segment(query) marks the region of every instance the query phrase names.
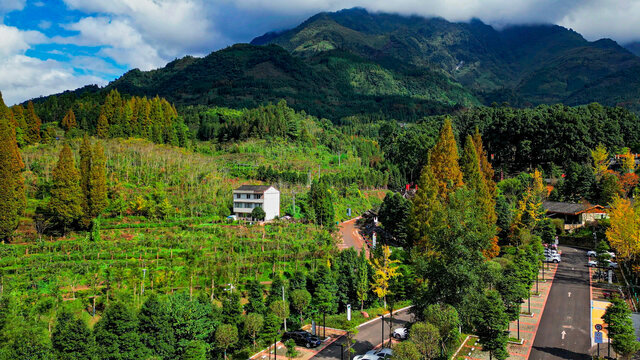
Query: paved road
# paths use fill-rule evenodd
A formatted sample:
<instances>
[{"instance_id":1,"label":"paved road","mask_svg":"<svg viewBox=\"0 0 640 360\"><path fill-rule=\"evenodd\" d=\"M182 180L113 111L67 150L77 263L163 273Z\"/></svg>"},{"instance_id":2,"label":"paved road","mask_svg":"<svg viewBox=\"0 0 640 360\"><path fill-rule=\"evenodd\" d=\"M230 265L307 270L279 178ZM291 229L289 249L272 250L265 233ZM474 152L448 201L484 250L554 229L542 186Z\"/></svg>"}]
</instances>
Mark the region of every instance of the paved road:
<instances>
[{"instance_id":1,"label":"paved road","mask_svg":"<svg viewBox=\"0 0 640 360\"><path fill-rule=\"evenodd\" d=\"M342 239L341 249L345 249L351 247L355 248L359 252L362 248L364 244L364 240L359 233L355 225L356 221L360 218L359 217L344 222L339 225L339 229Z\"/></svg>"},{"instance_id":2,"label":"paved road","mask_svg":"<svg viewBox=\"0 0 640 360\"><path fill-rule=\"evenodd\" d=\"M562 260L558 267L552 287L537 332L529 359L535 360L542 359L590 359L589 353L590 343L590 292L589 273L586 265L586 258L583 250L561 246ZM565 331L566 335L562 340L562 331Z\"/></svg>"},{"instance_id":3,"label":"paved road","mask_svg":"<svg viewBox=\"0 0 640 360\"><path fill-rule=\"evenodd\" d=\"M381 321L379 319L359 328L359 332L356 336L356 342L354 345L355 352L352 356L365 353L366 351L370 350L382 342L382 330ZM324 349L313 358L317 360L330 360L341 359L340 354L340 346L345 340L343 337ZM401 327L409 321L412 316L408 309L393 315L393 329ZM388 316L385 316L385 330L384 328L385 342L389 337L389 321ZM351 359L347 355L346 351L343 359Z\"/></svg>"}]
</instances>

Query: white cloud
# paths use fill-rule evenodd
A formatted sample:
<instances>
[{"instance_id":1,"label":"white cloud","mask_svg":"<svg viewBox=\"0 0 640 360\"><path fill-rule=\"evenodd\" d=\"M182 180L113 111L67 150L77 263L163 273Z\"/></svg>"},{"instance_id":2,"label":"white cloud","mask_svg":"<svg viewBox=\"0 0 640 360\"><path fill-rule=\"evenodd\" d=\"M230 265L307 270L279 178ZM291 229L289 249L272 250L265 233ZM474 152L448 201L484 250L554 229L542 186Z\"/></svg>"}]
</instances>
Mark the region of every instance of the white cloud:
<instances>
[{"instance_id":1,"label":"white cloud","mask_svg":"<svg viewBox=\"0 0 640 360\"><path fill-rule=\"evenodd\" d=\"M209 16L212 11L202 0L185 1L171 0L114 0L110 1L92 0L64 0L69 7L81 11L100 14L99 16L84 18L75 23L65 25L66 29L78 31L78 35L68 39L56 38L58 42L69 42L80 45L95 46L107 46L101 51L101 55L110 56L119 63L147 70L161 66L174 58L189 54L200 55L208 53L220 42L221 36L215 32Z\"/></svg>"},{"instance_id":2,"label":"white cloud","mask_svg":"<svg viewBox=\"0 0 640 360\"><path fill-rule=\"evenodd\" d=\"M30 44L41 43L46 42L46 37L38 31L23 31L16 28L0 24L0 59L7 56L14 54L22 53L30 47Z\"/></svg>"},{"instance_id":3,"label":"white cloud","mask_svg":"<svg viewBox=\"0 0 640 360\"><path fill-rule=\"evenodd\" d=\"M26 4L26 0L0 0L0 13L13 11L16 10L21 10L24 8Z\"/></svg>"},{"instance_id":4,"label":"white cloud","mask_svg":"<svg viewBox=\"0 0 640 360\"><path fill-rule=\"evenodd\" d=\"M51 28L52 22L50 21L43 20L39 22L38 27L44 30Z\"/></svg>"},{"instance_id":5,"label":"white cloud","mask_svg":"<svg viewBox=\"0 0 640 360\"><path fill-rule=\"evenodd\" d=\"M21 102L27 99L61 92L66 90L73 89L89 84L98 84L103 85L107 82L105 80L94 76L78 76L69 65L52 60L48 60L44 61L23 55L16 55L0 60L0 88L2 91L5 102L9 105Z\"/></svg>"}]
</instances>

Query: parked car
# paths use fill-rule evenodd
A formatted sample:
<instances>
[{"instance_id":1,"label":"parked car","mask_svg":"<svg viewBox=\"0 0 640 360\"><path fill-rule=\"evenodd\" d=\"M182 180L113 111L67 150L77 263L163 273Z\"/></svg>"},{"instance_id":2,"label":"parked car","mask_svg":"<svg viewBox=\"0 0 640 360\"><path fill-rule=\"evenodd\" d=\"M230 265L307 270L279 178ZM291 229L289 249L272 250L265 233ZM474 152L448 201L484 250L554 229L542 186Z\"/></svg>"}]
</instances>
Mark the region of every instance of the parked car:
<instances>
[{"instance_id":1,"label":"parked car","mask_svg":"<svg viewBox=\"0 0 640 360\"><path fill-rule=\"evenodd\" d=\"M598 266L598 262L595 260L589 260L587 266L592 267L596 267Z\"/></svg>"},{"instance_id":2,"label":"parked car","mask_svg":"<svg viewBox=\"0 0 640 360\"><path fill-rule=\"evenodd\" d=\"M406 339L408 335L408 329L403 327L402 328L398 328L393 331L392 335L395 339L402 340Z\"/></svg>"},{"instance_id":3,"label":"parked car","mask_svg":"<svg viewBox=\"0 0 640 360\"><path fill-rule=\"evenodd\" d=\"M306 331L300 330L296 331L286 332L283 334L282 341L284 342L289 339L293 339L296 345L303 346L307 348L316 347L322 344L322 341L317 337L313 335Z\"/></svg>"},{"instance_id":4,"label":"parked car","mask_svg":"<svg viewBox=\"0 0 640 360\"><path fill-rule=\"evenodd\" d=\"M618 268L618 263L614 262L609 262L609 268Z\"/></svg>"},{"instance_id":5,"label":"parked car","mask_svg":"<svg viewBox=\"0 0 640 360\"><path fill-rule=\"evenodd\" d=\"M392 355L392 349L388 348L382 348L384 349L372 350L362 355L354 356L353 360L386 360L391 359Z\"/></svg>"},{"instance_id":6,"label":"parked car","mask_svg":"<svg viewBox=\"0 0 640 360\"><path fill-rule=\"evenodd\" d=\"M587 266L592 267L599 267L598 261L594 260L590 260ZM607 267L610 268L618 268L618 263L609 261Z\"/></svg>"},{"instance_id":7,"label":"parked car","mask_svg":"<svg viewBox=\"0 0 640 360\"><path fill-rule=\"evenodd\" d=\"M591 250L589 251L587 251L586 254L587 257L596 257L597 255L597 253L595 251Z\"/></svg>"},{"instance_id":8,"label":"parked car","mask_svg":"<svg viewBox=\"0 0 640 360\"><path fill-rule=\"evenodd\" d=\"M609 251L605 252L605 253L609 254L611 259L615 259L616 257L614 253Z\"/></svg>"},{"instance_id":9,"label":"parked car","mask_svg":"<svg viewBox=\"0 0 640 360\"><path fill-rule=\"evenodd\" d=\"M558 263L561 262L561 258L560 254L553 254L545 256L545 261L548 262Z\"/></svg>"}]
</instances>

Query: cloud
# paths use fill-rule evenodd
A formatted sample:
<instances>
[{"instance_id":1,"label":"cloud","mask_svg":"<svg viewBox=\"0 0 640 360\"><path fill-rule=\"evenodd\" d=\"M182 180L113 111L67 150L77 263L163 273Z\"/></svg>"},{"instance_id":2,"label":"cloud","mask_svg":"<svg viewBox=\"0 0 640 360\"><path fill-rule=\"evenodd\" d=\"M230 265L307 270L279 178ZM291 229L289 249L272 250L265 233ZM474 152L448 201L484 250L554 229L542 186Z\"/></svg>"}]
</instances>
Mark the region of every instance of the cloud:
<instances>
[{"instance_id":1,"label":"cloud","mask_svg":"<svg viewBox=\"0 0 640 360\"><path fill-rule=\"evenodd\" d=\"M30 47L30 44L41 43L45 42L46 38L42 33L35 31L22 31L15 27L12 27L0 24L0 60L5 57L15 54L23 53L25 51Z\"/></svg>"},{"instance_id":2,"label":"cloud","mask_svg":"<svg viewBox=\"0 0 640 360\"><path fill-rule=\"evenodd\" d=\"M207 6L204 0L183 1L173 0L114 0L110 1L92 0L65 0L66 4L73 9L89 13L97 13L97 16L86 17L74 23L65 25L65 29L79 31L79 35L68 38L55 38L59 42L68 42L79 45L90 46L105 46L100 55L109 56L119 63L146 70L162 66L168 61L188 54L203 55L228 42L214 28L214 23L210 20L215 12L214 8Z\"/></svg>"},{"instance_id":3,"label":"cloud","mask_svg":"<svg viewBox=\"0 0 640 360\"><path fill-rule=\"evenodd\" d=\"M16 10L21 10L25 7L26 3L26 0L0 0L0 14L5 13Z\"/></svg>"},{"instance_id":4,"label":"cloud","mask_svg":"<svg viewBox=\"0 0 640 360\"><path fill-rule=\"evenodd\" d=\"M97 84L102 85L107 84L105 80L96 76L88 75L78 76L69 65L52 60L45 61L23 55L15 55L0 61L0 88L2 91L5 102L9 105L21 102L27 99L61 92L66 90L73 89L89 84Z\"/></svg>"}]
</instances>

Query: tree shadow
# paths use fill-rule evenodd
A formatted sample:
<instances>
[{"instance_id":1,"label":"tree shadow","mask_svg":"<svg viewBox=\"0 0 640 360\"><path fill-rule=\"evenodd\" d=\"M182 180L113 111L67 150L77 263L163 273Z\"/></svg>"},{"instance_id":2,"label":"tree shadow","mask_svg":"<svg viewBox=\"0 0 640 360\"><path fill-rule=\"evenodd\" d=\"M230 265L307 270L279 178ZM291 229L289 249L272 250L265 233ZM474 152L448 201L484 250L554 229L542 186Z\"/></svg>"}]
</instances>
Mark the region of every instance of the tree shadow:
<instances>
[{"instance_id":1,"label":"tree shadow","mask_svg":"<svg viewBox=\"0 0 640 360\"><path fill-rule=\"evenodd\" d=\"M554 358L562 359L583 360L581 359L588 360L592 358L587 354L582 353L578 353L565 349L554 347L548 347L532 346L537 351L549 354L550 356L541 356L534 354L533 352L529 358L531 360L543 359Z\"/></svg>"}]
</instances>

